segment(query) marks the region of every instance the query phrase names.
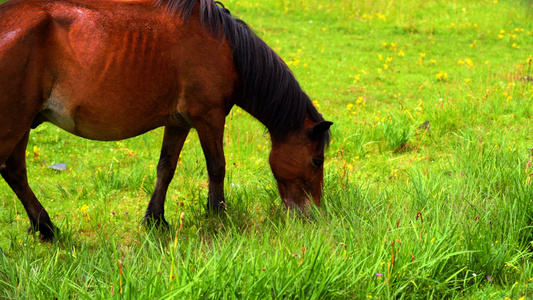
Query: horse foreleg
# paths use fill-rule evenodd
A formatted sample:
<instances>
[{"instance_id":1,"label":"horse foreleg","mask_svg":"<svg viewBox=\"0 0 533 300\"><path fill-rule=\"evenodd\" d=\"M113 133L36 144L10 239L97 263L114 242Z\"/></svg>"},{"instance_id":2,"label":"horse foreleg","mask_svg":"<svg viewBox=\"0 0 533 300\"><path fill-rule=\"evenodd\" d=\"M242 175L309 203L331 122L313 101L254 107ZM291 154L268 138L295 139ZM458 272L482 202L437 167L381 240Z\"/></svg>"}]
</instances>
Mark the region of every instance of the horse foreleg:
<instances>
[{"instance_id":1,"label":"horse foreleg","mask_svg":"<svg viewBox=\"0 0 533 300\"><path fill-rule=\"evenodd\" d=\"M165 127L165 131L163 141L160 157L157 168L157 178L155 188L144 217L146 223L154 225L168 227L168 224L164 217L164 204L168 188L174 174L181 150L189 132L188 128Z\"/></svg>"},{"instance_id":2,"label":"horse foreleg","mask_svg":"<svg viewBox=\"0 0 533 300\"><path fill-rule=\"evenodd\" d=\"M31 231L40 231L39 237L42 240L48 241L53 239L55 228L51 221L47 212L38 200L29 186L27 178L27 174L25 156L26 147L28 142L29 134L29 130L18 143L13 150L10 155L2 166L0 166L0 173L5 180L21 201L25 209L30 220L31 227L28 229Z\"/></svg>"},{"instance_id":3,"label":"horse foreleg","mask_svg":"<svg viewBox=\"0 0 533 300\"><path fill-rule=\"evenodd\" d=\"M225 121L224 114L219 117L203 118L202 122L195 122L201 145L205 156L209 181L209 190L207 208L209 211L216 212L224 211L226 207L224 196L224 194L225 161L223 147L224 119Z\"/></svg>"}]
</instances>

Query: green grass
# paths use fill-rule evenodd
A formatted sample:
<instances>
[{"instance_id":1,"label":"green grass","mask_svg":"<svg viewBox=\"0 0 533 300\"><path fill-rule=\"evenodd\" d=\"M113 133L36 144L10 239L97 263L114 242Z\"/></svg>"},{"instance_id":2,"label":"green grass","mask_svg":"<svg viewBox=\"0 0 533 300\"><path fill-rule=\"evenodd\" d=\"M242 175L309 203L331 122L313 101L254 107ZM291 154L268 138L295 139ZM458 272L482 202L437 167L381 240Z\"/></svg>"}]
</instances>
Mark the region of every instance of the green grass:
<instances>
[{"instance_id":1,"label":"green grass","mask_svg":"<svg viewBox=\"0 0 533 300\"><path fill-rule=\"evenodd\" d=\"M0 298L66 298L197 299L201 298L376 299L404 298L413 299L533 299L533 220L532 157L533 75L533 8L530 1L388 1L384 0L302 1L268 0L262 2L227 0L224 5L246 21L285 59L326 118L335 122L325 169L324 205L305 218L290 215L284 210L268 165L269 137L259 122L235 107L228 117L225 144L227 164L226 191L229 207L226 215L206 218L207 178L202 149L194 132L188 138L166 202L167 218L173 227L168 233L148 232L140 223L154 184L162 130L156 130L134 139L107 143L82 140L45 123L32 132L28 152L28 169L31 186L61 231L57 243L40 243L36 235L27 235L28 220L21 205L5 182L0 182L0 286ZM57 172L47 167L57 162L67 162L68 171Z\"/></svg>"}]
</instances>

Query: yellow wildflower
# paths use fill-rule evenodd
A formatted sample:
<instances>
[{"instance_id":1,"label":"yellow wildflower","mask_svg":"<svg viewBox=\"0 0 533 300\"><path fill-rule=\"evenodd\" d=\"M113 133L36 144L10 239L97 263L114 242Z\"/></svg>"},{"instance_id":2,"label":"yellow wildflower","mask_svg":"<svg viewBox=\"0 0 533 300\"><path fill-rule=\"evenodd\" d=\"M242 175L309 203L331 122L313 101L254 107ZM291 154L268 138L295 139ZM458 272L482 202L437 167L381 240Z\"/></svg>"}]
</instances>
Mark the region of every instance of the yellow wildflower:
<instances>
[{"instance_id":1,"label":"yellow wildflower","mask_svg":"<svg viewBox=\"0 0 533 300\"><path fill-rule=\"evenodd\" d=\"M91 208L87 205L85 204L80 208L82 209L80 209L83 214L86 214L88 209Z\"/></svg>"},{"instance_id":2,"label":"yellow wildflower","mask_svg":"<svg viewBox=\"0 0 533 300\"><path fill-rule=\"evenodd\" d=\"M448 76L446 72L440 71L440 72L436 74L436 76L437 80L442 81L446 81L448 78Z\"/></svg>"}]
</instances>

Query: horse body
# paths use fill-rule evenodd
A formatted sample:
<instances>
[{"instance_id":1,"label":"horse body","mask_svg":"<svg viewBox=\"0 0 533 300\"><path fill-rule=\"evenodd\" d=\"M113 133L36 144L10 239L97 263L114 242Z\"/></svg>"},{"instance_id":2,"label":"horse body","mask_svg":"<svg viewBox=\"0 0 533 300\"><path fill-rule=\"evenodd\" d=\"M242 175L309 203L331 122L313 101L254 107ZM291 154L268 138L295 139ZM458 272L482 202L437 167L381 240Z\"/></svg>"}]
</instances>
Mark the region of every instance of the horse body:
<instances>
[{"instance_id":1,"label":"horse body","mask_svg":"<svg viewBox=\"0 0 533 300\"><path fill-rule=\"evenodd\" d=\"M184 26L180 19L153 9L150 2L121 2L95 1L81 6L83 2L63 1L31 1L40 16L38 23L19 30L12 42L11 51L27 53L27 57L20 57L21 64L13 65L13 73L22 72L37 77L31 87L38 96L28 100L35 102L33 111L25 107L23 112L34 122L34 126L43 121L49 121L69 132L82 137L98 140L115 140L129 138L161 126L194 127L188 111L202 115L224 103L223 111L229 111L233 103L221 100L230 100L237 77L234 69L226 67L232 65L232 58L230 49L204 31L190 30L196 26ZM27 42L36 36L44 38L39 46ZM201 94L218 95L220 99L210 97L197 101ZM183 52L199 48L203 50L191 55ZM36 74L30 73L37 68L42 69ZM27 76L23 81L29 81Z\"/></svg>"},{"instance_id":2,"label":"horse body","mask_svg":"<svg viewBox=\"0 0 533 300\"><path fill-rule=\"evenodd\" d=\"M169 1L158 7L150 1L59 0L15 0L0 6L0 172L22 202L30 218L31 229L40 231L41 239L52 239L54 227L46 212L29 187L26 174L25 151L30 130L46 120L75 135L96 140L118 140L132 137L165 125L165 134L158 167L156 186L145 216L149 220L164 224L164 201L168 186L173 177L180 151L191 127L197 130L206 159L209 178L209 210L219 211L225 208L223 186L225 165L222 141L225 117L235 104L242 106L274 132L271 165L285 203L290 206L302 206L305 198L313 196L316 203L320 200L323 176L321 162L310 178L305 172L311 162L301 163L302 156L314 156L323 161L323 137L312 138L313 134L325 135L331 123L316 121L316 111L304 112L306 121L282 134L268 125L276 111L262 118L262 110L253 105L247 107L246 81L241 78L246 71L235 55L247 47L236 48L238 41L228 34L232 30L241 30L240 40L257 39L243 23L236 22L226 11L219 8L211 1L201 0ZM205 18L215 13L215 27L208 28ZM167 7L188 6L181 16ZM300 156L288 155L290 159L283 161L288 151L296 152ZM265 47L259 43L258 51Z\"/></svg>"}]
</instances>

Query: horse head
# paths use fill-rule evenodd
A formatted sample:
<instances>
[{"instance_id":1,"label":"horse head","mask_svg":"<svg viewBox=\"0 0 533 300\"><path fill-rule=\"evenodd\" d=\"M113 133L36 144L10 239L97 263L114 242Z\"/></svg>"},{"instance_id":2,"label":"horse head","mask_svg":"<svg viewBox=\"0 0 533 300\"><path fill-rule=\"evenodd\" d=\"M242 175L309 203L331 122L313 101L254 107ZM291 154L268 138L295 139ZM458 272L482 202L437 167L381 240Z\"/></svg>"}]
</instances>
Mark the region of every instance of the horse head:
<instances>
[{"instance_id":1,"label":"horse head","mask_svg":"<svg viewBox=\"0 0 533 300\"><path fill-rule=\"evenodd\" d=\"M306 206L310 204L310 198L319 207L322 195L323 179L324 150L326 146L329 135L329 128L334 123L326 121L316 123L307 118L302 129L292 131L284 138L280 140L272 139L272 149L270 155L270 165L278 186L279 193L286 207L291 208L296 208L300 211L304 211Z\"/></svg>"}]
</instances>

